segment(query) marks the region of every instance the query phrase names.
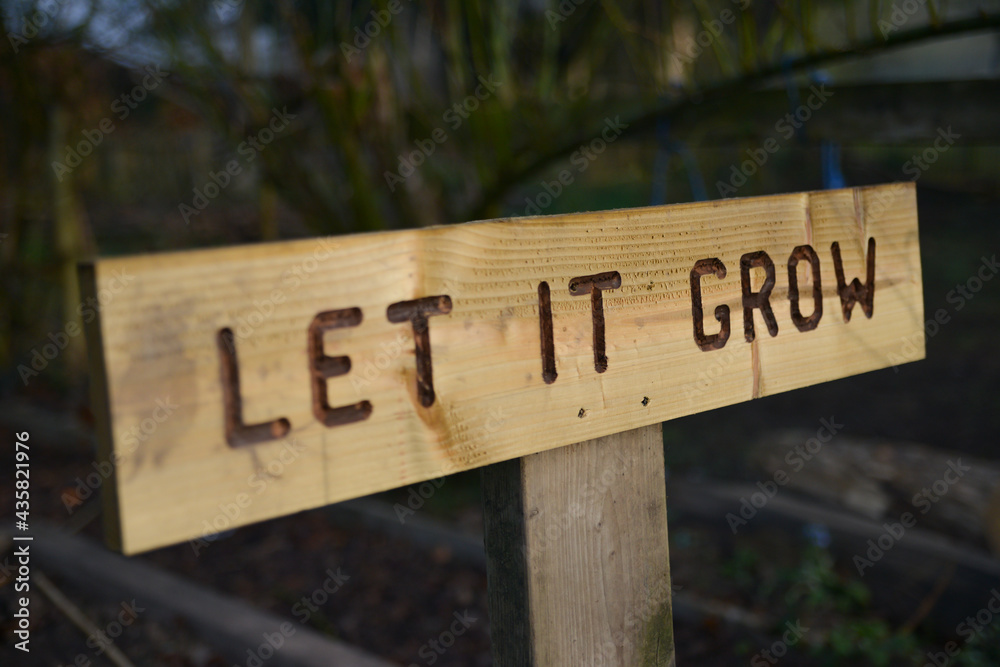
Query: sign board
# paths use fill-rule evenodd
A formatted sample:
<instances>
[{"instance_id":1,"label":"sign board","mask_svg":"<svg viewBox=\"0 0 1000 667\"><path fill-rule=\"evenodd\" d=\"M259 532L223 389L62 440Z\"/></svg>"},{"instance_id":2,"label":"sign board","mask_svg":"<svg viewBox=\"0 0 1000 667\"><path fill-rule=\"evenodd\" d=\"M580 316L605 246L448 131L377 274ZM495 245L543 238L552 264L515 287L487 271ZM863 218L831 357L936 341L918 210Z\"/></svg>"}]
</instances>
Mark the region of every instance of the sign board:
<instances>
[{"instance_id":1,"label":"sign board","mask_svg":"<svg viewBox=\"0 0 1000 667\"><path fill-rule=\"evenodd\" d=\"M923 308L914 185L895 185L534 218L100 260L83 267L85 290L103 305L88 327L100 434L100 461L112 464L105 490L112 541L127 554L204 536L242 525L747 400L922 358Z\"/></svg>"}]
</instances>

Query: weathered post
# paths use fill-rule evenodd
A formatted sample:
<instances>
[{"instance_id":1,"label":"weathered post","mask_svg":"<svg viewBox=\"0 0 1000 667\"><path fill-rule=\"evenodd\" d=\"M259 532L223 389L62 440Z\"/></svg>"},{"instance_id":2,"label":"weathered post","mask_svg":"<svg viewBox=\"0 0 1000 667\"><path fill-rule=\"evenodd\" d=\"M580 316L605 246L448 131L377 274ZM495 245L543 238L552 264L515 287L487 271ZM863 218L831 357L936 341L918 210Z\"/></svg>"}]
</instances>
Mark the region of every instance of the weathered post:
<instances>
[{"instance_id":1,"label":"weathered post","mask_svg":"<svg viewBox=\"0 0 1000 667\"><path fill-rule=\"evenodd\" d=\"M662 431L660 423L488 466L482 470L491 629L496 665L673 665L672 618Z\"/></svg>"}]
</instances>

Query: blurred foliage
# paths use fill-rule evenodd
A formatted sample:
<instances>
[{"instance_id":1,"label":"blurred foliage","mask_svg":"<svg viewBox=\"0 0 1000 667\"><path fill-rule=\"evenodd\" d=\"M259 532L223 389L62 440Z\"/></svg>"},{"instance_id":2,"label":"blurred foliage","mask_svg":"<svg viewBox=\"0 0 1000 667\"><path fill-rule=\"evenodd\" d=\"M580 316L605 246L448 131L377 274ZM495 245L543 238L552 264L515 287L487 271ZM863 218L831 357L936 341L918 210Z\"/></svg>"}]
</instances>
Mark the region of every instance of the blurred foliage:
<instances>
[{"instance_id":1,"label":"blurred foliage","mask_svg":"<svg viewBox=\"0 0 1000 667\"><path fill-rule=\"evenodd\" d=\"M833 557L824 549L811 545L803 553L800 565L789 574L790 588L786 594L789 614L803 614L807 625L821 628L822 639L811 644L812 653L825 657L829 664L871 664L879 667L892 664L910 664L905 659L917 660L920 645L910 631L893 629L887 622L871 609L871 593L861 580L836 571Z\"/></svg>"},{"instance_id":2,"label":"blurred foliage","mask_svg":"<svg viewBox=\"0 0 1000 667\"><path fill-rule=\"evenodd\" d=\"M302 211L315 232L365 230L456 222L500 214L504 196L534 171L598 135L608 116L641 123L712 94L734 95L770 75L791 73L848 55L985 24L987 17L963 16L947 23L934 0L902 23L884 3L802 2L798 3L689 0L668 2L554 1L478 3L442 0L431 2L231 3L219 0L209 3L150 2L149 21L139 34L164 46L177 76L172 83L236 145L249 130L265 125L273 108L287 105L303 111L302 138L265 152L266 175L286 200ZM471 99L484 79L500 83L485 100ZM417 165L402 184L390 177L406 162ZM458 117L448 111L468 98L477 108ZM303 142L328 149L319 154L302 150ZM428 143L437 128L445 132L446 141Z\"/></svg>"},{"instance_id":3,"label":"blurred foliage","mask_svg":"<svg viewBox=\"0 0 1000 667\"><path fill-rule=\"evenodd\" d=\"M802 656L809 655L817 664L830 665L925 665L928 652L938 653L952 640L954 656L948 656L949 664L963 666L1000 664L1000 625L991 622L982 632L970 633L968 625L956 642L956 637L942 637L920 626L923 617L918 609L908 623L896 628L874 608L870 589L853 573L843 571L825 548L811 544L802 547L793 563L780 567L770 567L755 550L739 547L721 567L721 574L758 607L780 610L781 616L776 621L775 636L781 636L787 622L808 628L800 645L792 645L791 650ZM744 654L756 650L751 642L741 647Z\"/></svg>"},{"instance_id":4,"label":"blurred foliage","mask_svg":"<svg viewBox=\"0 0 1000 667\"><path fill-rule=\"evenodd\" d=\"M909 14L886 2L706 0L530 0L483 3L458 0L345 2L230 0L95 0L73 4L48 0L3 1L2 26L8 42L0 50L0 100L5 126L0 138L2 201L0 356L5 368L29 356L49 332L79 318L75 263L88 255L120 251L116 239L130 229L191 229L211 217L224 226L257 225L252 237L272 240L282 233L275 216L292 216L306 235L425 226L495 216L508 212L519 185L599 135L608 118L626 121L633 136L709 97L731 99L761 83L811 70L830 62L903 44L998 25L998 17L964 1L927 0ZM108 111L120 96L139 84L151 62L170 72L128 121ZM214 206L210 216L194 204L233 159L243 173L240 182L218 196L228 204L249 190L247 208ZM54 167L108 118L115 128L91 147L95 155L68 173ZM250 159L239 151L249 139L261 136L282 109L295 118ZM80 366L80 339L62 359L71 370ZM115 220L114 234L95 233L94 218ZM142 246L149 250L164 242L148 238Z\"/></svg>"}]
</instances>

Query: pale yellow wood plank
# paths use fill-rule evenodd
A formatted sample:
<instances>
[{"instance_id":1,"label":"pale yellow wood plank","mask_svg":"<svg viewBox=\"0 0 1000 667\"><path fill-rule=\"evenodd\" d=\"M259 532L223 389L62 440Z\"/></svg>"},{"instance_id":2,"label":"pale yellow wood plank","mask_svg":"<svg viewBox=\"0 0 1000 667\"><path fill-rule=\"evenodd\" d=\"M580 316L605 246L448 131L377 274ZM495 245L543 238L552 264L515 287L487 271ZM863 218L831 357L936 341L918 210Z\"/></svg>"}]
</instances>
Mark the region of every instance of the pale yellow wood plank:
<instances>
[{"instance_id":1,"label":"pale yellow wood plank","mask_svg":"<svg viewBox=\"0 0 1000 667\"><path fill-rule=\"evenodd\" d=\"M585 665L668 667L674 663L666 497L661 423L527 456L483 469L484 522L490 596L490 616L494 661L498 667L553 667Z\"/></svg>"},{"instance_id":2,"label":"pale yellow wood plank","mask_svg":"<svg viewBox=\"0 0 1000 667\"><path fill-rule=\"evenodd\" d=\"M121 456L111 481L120 505L121 547L129 553L198 537L203 534L614 433L923 356L922 348L907 358L902 340L919 332L923 321L915 192L911 183L889 186L481 223L417 230L100 260L94 266L94 291L108 293L98 325L103 347L110 425L102 456ZM307 331L317 312L359 307L361 325L326 331L324 354L351 356L351 372L327 380L332 407L370 401L370 418L329 428L314 416ZM287 419L292 429L285 440L233 448L226 443L218 332L227 327L234 331L245 423ZM450 296L451 312L429 317L435 402L423 408L418 397L413 327L388 321L385 309L395 302L440 295ZM794 246L811 243L821 261L824 314L815 331L799 332L791 322L786 263ZM744 341L740 272L740 255L760 250L768 252L777 273L771 301L780 333L772 339L759 312L755 314L756 341ZM715 257L726 263L728 276L702 278L706 334L720 330L712 314L720 303L730 306L732 334L724 349L702 352L693 339L690 274L696 260ZM865 278L864 249L869 237L877 239L876 292L871 320L855 305L851 322L843 322L829 245L839 242L846 279ZM570 279L610 271L620 273L621 287L602 291L608 371L595 372L591 297L570 295ZM542 377L538 287L545 280L550 288L557 379L550 385ZM805 265L799 267L802 312L811 313L811 283ZM752 270L752 286L759 289L764 270Z\"/></svg>"}]
</instances>

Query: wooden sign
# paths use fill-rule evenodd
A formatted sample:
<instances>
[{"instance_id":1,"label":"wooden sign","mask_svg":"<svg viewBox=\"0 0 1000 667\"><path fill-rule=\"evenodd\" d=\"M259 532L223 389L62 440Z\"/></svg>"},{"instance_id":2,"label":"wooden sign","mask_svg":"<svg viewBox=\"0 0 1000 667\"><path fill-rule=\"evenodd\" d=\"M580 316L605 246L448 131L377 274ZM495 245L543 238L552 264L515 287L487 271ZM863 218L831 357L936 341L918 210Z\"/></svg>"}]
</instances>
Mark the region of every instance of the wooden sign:
<instances>
[{"instance_id":1,"label":"wooden sign","mask_svg":"<svg viewBox=\"0 0 1000 667\"><path fill-rule=\"evenodd\" d=\"M104 305L89 329L101 433L101 460L113 464L105 486L113 541L130 554L242 525L808 385L922 358L924 350L905 343L921 333L924 320L914 185L896 185L559 216L502 220L454 226L99 260L83 268L86 290Z\"/></svg>"}]
</instances>

